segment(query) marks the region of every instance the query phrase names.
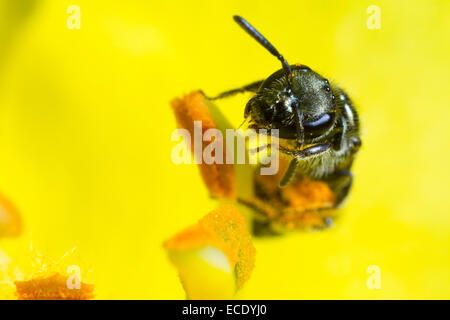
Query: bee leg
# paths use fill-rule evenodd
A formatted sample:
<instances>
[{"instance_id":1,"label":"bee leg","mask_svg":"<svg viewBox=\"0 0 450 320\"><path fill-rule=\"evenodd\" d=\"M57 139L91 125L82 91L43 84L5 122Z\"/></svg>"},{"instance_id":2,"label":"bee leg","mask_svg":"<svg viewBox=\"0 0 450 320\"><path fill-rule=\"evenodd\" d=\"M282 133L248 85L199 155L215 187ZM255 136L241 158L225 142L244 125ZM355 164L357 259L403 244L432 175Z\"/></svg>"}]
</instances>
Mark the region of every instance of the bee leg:
<instances>
[{"instance_id":1,"label":"bee leg","mask_svg":"<svg viewBox=\"0 0 450 320\"><path fill-rule=\"evenodd\" d=\"M285 233L286 231L301 230L323 230L333 225L334 218L339 214L337 208L323 207L322 208L308 209L304 209L288 208L284 210L282 215L272 223L272 228L274 232Z\"/></svg>"},{"instance_id":2,"label":"bee leg","mask_svg":"<svg viewBox=\"0 0 450 320\"><path fill-rule=\"evenodd\" d=\"M300 151L296 150L297 149L292 149L279 146L279 150L284 153L292 156L298 159L307 158L307 157L317 155L321 153L325 152L329 150L331 146L327 143L322 143L324 144L317 144L304 149Z\"/></svg>"},{"instance_id":3,"label":"bee leg","mask_svg":"<svg viewBox=\"0 0 450 320\"><path fill-rule=\"evenodd\" d=\"M255 219L252 222L252 231L253 235L257 237L274 236L278 236L282 235L282 232L274 230L274 229L271 222L267 220L266 221L262 221Z\"/></svg>"},{"instance_id":4,"label":"bee leg","mask_svg":"<svg viewBox=\"0 0 450 320\"><path fill-rule=\"evenodd\" d=\"M239 93L250 92L256 92L263 82L265 80L261 80L249 84L240 88L234 89L220 93L219 95L212 97L207 96L202 90L198 90L202 93L206 99L211 100L215 100L232 96Z\"/></svg>"},{"instance_id":5,"label":"bee leg","mask_svg":"<svg viewBox=\"0 0 450 320\"><path fill-rule=\"evenodd\" d=\"M350 190L353 180L353 176L350 170L338 170L328 179L330 186L336 195L335 207L338 207L347 196Z\"/></svg>"},{"instance_id":6,"label":"bee leg","mask_svg":"<svg viewBox=\"0 0 450 320\"><path fill-rule=\"evenodd\" d=\"M251 199L243 198L238 198L238 203L243 205L252 210L254 214L251 221L252 225L252 234L256 236L274 236L282 234L273 230L271 221L274 217L278 215L277 210L266 202L260 200L256 198L249 198Z\"/></svg>"},{"instance_id":7,"label":"bee leg","mask_svg":"<svg viewBox=\"0 0 450 320\"><path fill-rule=\"evenodd\" d=\"M272 145L271 144L268 144L264 145L255 147L257 148L249 149L249 153L252 155L256 154L266 149L271 149L272 147Z\"/></svg>"},{"instance_id":8,"label":"bee leg","mask_svg":"<svg viewBox=\"0 0 450 320\"><path fill-rule=\"evenodd\" d=\"M298 165L299 161L297 158L293 158L290 162L288 167L282 178L279 183L279 187L281 188L284 187L289 184L289 183L295 175Z\"/></svg>"},{"instance_id":9,"label":"bee leg","mask_svg":"<svg viewBox=\"0 0 450 320\"><path fill-rule=\"evenodd\" d=\"M318 144L304 149L299 152L295 150L279 147L279 150L294 157L291 161L288 168L280 181L279 186L284 187L289 184L296 172L297 167L300 159L312 156L328 151L331 146L327 143L322 144Z\"/></svg>"}]
</instances>

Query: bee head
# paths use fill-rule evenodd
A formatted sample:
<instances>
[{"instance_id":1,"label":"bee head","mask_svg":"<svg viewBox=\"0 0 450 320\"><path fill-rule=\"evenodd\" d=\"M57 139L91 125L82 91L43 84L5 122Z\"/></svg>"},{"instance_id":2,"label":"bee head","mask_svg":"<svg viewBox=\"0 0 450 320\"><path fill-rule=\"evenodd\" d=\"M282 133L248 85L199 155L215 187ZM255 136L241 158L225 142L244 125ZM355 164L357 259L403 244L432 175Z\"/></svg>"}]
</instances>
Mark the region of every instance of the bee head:
<instances>
[{"instance_id":1,"label":"bee head","mask_svg":"<svg viewBox=\"0 0 450 320\"><path fill-rule=\"evenodd\" d=\"M334 123L336 110L335 98L328 80L324 78L306 66L300 65L290 65L292 79L287 78L284 69L279 70L274 73L264 81L254 97L247 104L244 114L246 118L250 117L249 122L252 128L278 129L280 138L289 139L298 139L298 128L302 131L305 143L327 133L332 127Z\"/></svg>"}]
</instances>

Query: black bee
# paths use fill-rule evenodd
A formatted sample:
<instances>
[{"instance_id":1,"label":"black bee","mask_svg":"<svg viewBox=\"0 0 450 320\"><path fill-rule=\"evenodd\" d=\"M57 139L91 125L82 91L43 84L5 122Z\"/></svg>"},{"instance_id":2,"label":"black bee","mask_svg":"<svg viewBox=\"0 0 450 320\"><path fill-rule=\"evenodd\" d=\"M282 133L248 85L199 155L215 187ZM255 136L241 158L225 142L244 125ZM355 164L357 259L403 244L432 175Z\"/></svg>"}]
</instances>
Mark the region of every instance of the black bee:
<instances>
[{"instance_id":1,"label":"black bee","mask_svg":"<svg viewBox=\"0 0 450 320\"><path fill-rule=\"evenodd\" d=\"M279 183L280 187L286 186L295 175L328 182L336 195L336 206L338 206L347 195L352 182L352 175L350 169L355 155L361 145L358 115L348 95L340 88L332 84L328 80L304 65L290 65L268 40L243 18L239 16L234 16L234 20L249 34L281 62L283 68L270 75L267 79L255 82L240 88L227 91L209 99L218 99L244 92L254 92L255 94L248 102L245 108L244 117L249 121L249 128L260 129L279 129L279 139L285 144L278 146L279 150L292 158L288 167Z\"/></svg>"}]
</instances>

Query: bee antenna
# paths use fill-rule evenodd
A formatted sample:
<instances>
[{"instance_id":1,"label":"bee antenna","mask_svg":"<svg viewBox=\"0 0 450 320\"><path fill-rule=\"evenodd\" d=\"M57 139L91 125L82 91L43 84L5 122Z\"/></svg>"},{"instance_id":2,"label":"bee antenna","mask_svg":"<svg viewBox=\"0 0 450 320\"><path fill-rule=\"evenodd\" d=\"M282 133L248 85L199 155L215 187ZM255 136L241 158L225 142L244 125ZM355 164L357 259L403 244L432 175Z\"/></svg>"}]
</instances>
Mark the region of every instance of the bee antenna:
<instances>
[{"instance_id":1,"label":"bee antenna","mask_svg":"<svg viewBox=\"0 0 450 320\"><path fill-rule=\"evenodd\" d=\"M291 86L292 80L292 72L289 64L273 45L258 31L248 22L243 18L237 15L232 16L237 24L241 27L251 36L280 61L289 83Z\"/></svg>"},{"instance_id":2,"label":"bee antenna","mask_svg":"<svg viewBox=\"0 0 450 320\"><path fill-rule=\"evenodd\" d=\"M273 55L279 60L281 61L283 69L285 73L290 89L292 89L292 80L293 82L292 72L289 64L273 45L258 31L248 22L243 18L237 15L232 16L236 22L251 36ZM303 145L304 139L304 133L302 121L302 117L297 103L295 106L295 116L297 120L297 140L299 145Z\"/></svg>"}]
</instances>

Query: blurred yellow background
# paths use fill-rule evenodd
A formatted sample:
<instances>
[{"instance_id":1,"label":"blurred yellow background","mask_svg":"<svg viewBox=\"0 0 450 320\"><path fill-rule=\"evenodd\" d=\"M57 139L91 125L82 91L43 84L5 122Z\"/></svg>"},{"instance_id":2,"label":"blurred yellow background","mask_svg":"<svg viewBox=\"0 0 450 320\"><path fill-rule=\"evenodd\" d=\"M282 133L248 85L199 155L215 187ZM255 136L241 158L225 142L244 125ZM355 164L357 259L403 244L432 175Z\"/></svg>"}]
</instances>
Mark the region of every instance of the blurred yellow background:
<instances>
[{"instance_id":1,"label":"blurred yellow background","mask_svg":"<svg viewBox=\"0 0 450 320\"><path fill-rule=\"evenodd\" d=\"M30 242L44 254L57 258L75 246L93 274L97 298L150 299L185 299L176 272L161 247L163 241L216 207L217 203L210 199L195 165L174 165L171 161L171 133L176 127L169 100L199 87L212 94L265 78L281 65L232 21L232 14L240 14L257 27L291 63L301 62L346 88L360 110L363 127L363 147L354 166L355 181L351 196L334 228L314 233L293 233L282 237L254 239L257 254L255 272L238 297L246 299L331 299L450 298L450 202L449 191L450 165L450 83L450 1L440 1L165 1L1 0L0 8L0 191L14 201L23 215L25 230L19 239L0 239L0 248L22 271L27 269ZM234 126L242 122L247 94L218 103ZM369 265L378 265L381 272L381 290L369 290L366 285ZM381 30L367 28L367 7L374 4L381 9ZM78 5L81 10L81 29L67 29L68 5Z\"/></svg>"}]
</instances>

